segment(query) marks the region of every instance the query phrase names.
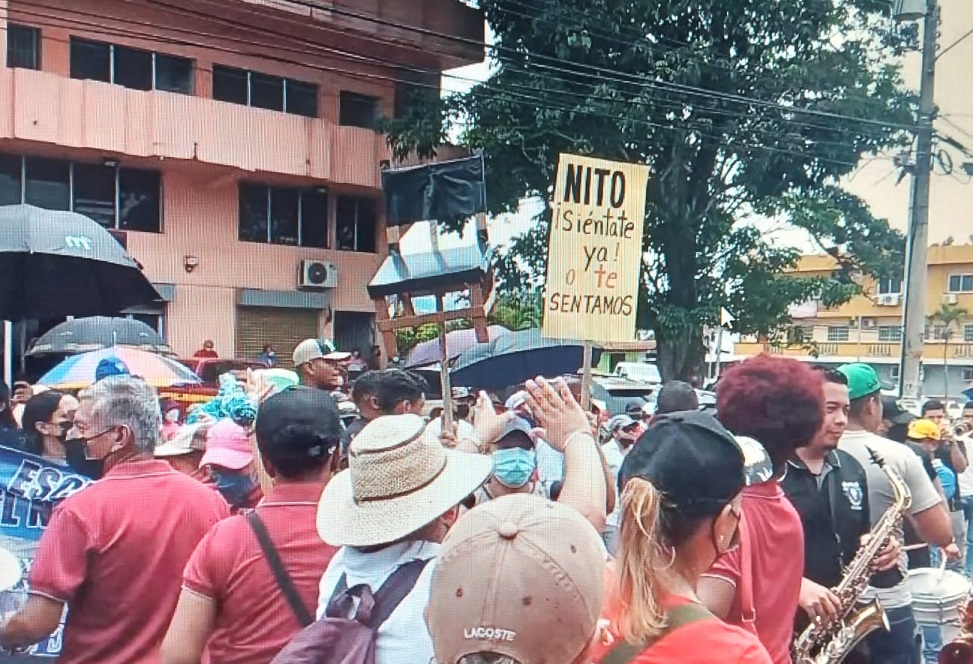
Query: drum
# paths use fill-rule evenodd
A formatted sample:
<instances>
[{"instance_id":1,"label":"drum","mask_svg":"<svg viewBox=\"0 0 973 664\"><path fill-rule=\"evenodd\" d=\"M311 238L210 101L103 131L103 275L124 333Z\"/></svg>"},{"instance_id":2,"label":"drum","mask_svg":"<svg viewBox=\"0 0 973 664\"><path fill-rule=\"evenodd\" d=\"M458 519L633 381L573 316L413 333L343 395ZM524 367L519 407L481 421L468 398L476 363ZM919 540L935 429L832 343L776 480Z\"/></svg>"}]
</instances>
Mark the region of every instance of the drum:
<instances>
[{"instance_id":1,"label":"drum","mask_svg":"<svg viewBox=\"0 0 973 664\"><path fill-rule=\"evenodd\" d=\"M942 638L944 643L950 642L958 635L961 622L961 610L970 592L970 582L961 574L948 570L942 571L937 568L920 568L909 571L908 584L913 597L913 609L916 622L921 626L942 627Z\"/></svg>"}]
</instances>

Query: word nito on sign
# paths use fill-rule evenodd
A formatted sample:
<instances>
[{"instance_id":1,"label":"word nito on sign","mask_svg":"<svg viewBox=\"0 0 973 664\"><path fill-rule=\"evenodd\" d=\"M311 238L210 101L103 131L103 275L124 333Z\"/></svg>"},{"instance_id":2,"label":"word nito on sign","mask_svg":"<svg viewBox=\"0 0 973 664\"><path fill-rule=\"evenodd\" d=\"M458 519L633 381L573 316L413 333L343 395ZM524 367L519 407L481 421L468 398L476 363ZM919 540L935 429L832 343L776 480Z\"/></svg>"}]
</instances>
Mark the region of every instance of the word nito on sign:
<instances>
[{"instance_id":1,"label":"word nito on sign","mask_svg":"<svg viewBox=\"0 0 973 664\"><path fill-rule=\"evenodd\" d=\"M648 169L646 165L615 162L563 154L559 159L549 244L543 332L545 337L597 341L630 341L635 338L636 314L642 259L642 245Z\"/></svg>"}]
</instances>

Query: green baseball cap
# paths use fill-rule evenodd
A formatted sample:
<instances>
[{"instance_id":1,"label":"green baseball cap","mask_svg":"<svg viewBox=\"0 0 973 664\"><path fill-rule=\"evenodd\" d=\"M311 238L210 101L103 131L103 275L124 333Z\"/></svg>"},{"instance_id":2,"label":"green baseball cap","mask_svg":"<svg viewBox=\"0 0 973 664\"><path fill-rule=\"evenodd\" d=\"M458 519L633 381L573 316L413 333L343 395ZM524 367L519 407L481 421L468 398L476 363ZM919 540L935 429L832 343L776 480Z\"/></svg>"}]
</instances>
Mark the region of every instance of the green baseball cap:
<instances>
[{"instance_id":1,"label":"green baseball cap","mask_svg":"<svg viewBox=\"0 0 973 664\"><path fill-rule=\"evenodd\" d=\"M849 394L849 399L854 400L872 395L879 392L885 387L880 380L875 370L869 365L862 363L852 363L841 366L836 370L847 378Z\"/></svg>"}]
</instances>

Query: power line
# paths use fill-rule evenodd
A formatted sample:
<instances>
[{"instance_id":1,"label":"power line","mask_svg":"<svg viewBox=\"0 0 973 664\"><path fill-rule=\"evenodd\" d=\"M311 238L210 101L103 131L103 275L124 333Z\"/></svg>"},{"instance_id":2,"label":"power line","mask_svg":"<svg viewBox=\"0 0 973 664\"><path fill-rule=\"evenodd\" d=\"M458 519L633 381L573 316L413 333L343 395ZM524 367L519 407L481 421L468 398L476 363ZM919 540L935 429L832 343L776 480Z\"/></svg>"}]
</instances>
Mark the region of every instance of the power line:
<instances>
[{"instance_id":1,"label":"power line","mask_svg":"<svg viewBox=\"0 0 973 664\"><path fill-rule=\"evenodd\" d=\"M200 36L237 42L247 45L252 45L272 47L278 50L288 50L305 55L305 52L297 49L274 45L262 44L248 40L179 28L178 31ZM350 76L361 76L360 72L310 65L305 62L299 62L278 57L257 54L256 57L330 71L346 74ZM182 45L196 46L213 50L222 50L236 54L240 52L229 49L180 40L162 39L138 33L133 33L126 31L120 31L141 39L147 38L156 42L175 41ZM60 16L43 15L36 12L26 12L32 15L55 19L61 21L68 21L89 28L93 27L99 30L98 34L119 34L119 29L114 29L110 31L105 30L103 26L73 19L66 19ZM362 56L326 47L318 47L314 44L308 44L317 50L324 50L331 54L336 54L341 57L351 59L357 63L375 64L374 60L368 56ZM366 76L373 79L408 83L415 85L427 87L438 90L438 86L419 83L409 80L404 81L397 78L373 74L367 74ZM790 134L780 133L770 130L758 128L751 128L755 133L761 132L771 140L775 139L791 138ZM723 114L729 117L738 119L750 117L744 114L736 115L715 109L708 109L707 113ZM679 111L684 109L678 102L649 97L655 101L674 106L673 110ZM814 139L813 142L822 145L830 144L835 145L843 145L846 143L839 141L828 141L824 139ZM533 104L543 106L545 100L535 96L534 98L523 97ZM595 99L616 103L620 101L633 103L637 100L619 100L595 96ZM234 27L252 27L247 25L214 17ZM74 10L75 14L100 18L100 15ZM519 89L525 89L530 93L536 96L536 89L510 84ZM586 96L581 93L561 90L560 94L579 96ZM698 125L684 120L682 124L689 128L700 129ZM207 18L215 18L207 14L190 10L189 13ZM154 25L147 22L129 21L133 23L148 26ZM488 84L483 84L486 89L493 91L499 90ZM378 60L379 64L394 66L396 64ZM412 69L421 73L429 73L432 70ZM783 122L795 122L787 119L779 119ZM166 7L173 8L165 3L158 3ZM561 107L557 110L575 110ZM408 67L396 67L396 68L408 70ZM268 34L280 34L272 32ZM589 93L587 97L592 97ZM652 123L660 127L657 123ZM827 128L817 127L823 129Z\"/></svg>"}]
</instances>

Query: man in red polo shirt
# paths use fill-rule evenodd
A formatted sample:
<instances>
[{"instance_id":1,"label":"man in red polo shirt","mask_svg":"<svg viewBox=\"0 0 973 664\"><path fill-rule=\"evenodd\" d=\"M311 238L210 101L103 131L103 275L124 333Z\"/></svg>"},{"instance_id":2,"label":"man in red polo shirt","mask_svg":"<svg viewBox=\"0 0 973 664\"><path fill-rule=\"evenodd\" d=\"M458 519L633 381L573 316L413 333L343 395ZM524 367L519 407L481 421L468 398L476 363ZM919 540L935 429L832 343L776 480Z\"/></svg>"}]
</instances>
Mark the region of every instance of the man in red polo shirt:
<instances>
[{"instance_id":1,"label":"man in red polo shirt","mask_svg":"<svg viewBox=\"0 0 973 664\"><path fill-rule=\"evenodd\" d=\"M313 621L320 579L337 549L321 541L316 528L317 505L325 486L339 464L342 429L338 409L331 395L321 390L296 386L268 399L260 408L256 422L256 437L262 462L275 485L252 514L234 516L215 525L199 544L186 567L180 601L162 649L163 664L265 664L271 661L302 627ZM282 567L276 570L270 561L275 551ZM263 527L268 541L261 542L257 532Z\"/></svg>"},{"instance_id":2,"label":"man in red polo shirt","mask_svg":"<svg viewBox=\"0 0 973 664\"><path fill-rule=\"evenodd\" d=\"M0 631L0 646L8 649L28 647L52 633L57 627L66 604L69 610L59 664L154 664L160 661L159 650L178 597L181 572L197 543L216 522L228 516L228 506L215 492L152 456L161 434L161 417L156 390L140 379L120 375L100 381L82 393L74 421L76 436L83 439L87 457L105 460L105 477L57 506L43 535L29 577L30 593L24 608L5 623Z\"/></svg>"}]
</instances>

